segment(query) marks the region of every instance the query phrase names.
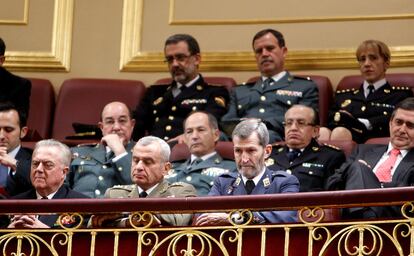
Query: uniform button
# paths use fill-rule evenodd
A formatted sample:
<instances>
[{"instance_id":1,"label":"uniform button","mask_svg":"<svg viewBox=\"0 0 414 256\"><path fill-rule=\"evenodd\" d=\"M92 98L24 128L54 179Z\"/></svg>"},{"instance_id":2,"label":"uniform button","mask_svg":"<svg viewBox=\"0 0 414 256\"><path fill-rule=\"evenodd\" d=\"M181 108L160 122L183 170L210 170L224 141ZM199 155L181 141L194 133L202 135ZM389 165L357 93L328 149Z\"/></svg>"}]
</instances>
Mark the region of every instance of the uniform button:
<instances>
[{"instance_id":1,"label":"uniform button","mask_svg":"<svg viewBox=\"0 0 414 256\"><path fill-rule=\"evenodd\" d=\"M166 132L167 131L169 131L173 128L169 125L165 127Z\"/></svg>"},{"instance_id":2,"label":"uniform button","mask_svg":"<svg viewBox=\"0 0 414 256\"><path fill-rule=\"evenodd\" d=\"M173 119L174 121L174 116L169 116L168 119L172 121Z\"/></svg>"},{"instance_id":3,"label":"uniform button","mask_svg":"<svg viewBox=\"0 0 414 256\"><path fill-rule=\"evenodd\" d=\"M187 176L186 179L186 181L190 182L192 179L192 177L191 176Z\"/></svg>"},{"instance_id":4,"label":"uniform button","mask_svg":"<svg viewBox=\"0 0 414 256\"><path fill-rule=\"evenodd\" d=\"M99 196L101 194L100 190L96 189L98 190L95 190L95 194Z\"/></svg>"},{"instance_id":5,"label":"uniform button","mask_svg":"<svg viewBox=\"0 0 414 256\"><path fill-rule=\"evenodd\" d=\"M192 108L192 111L196 111L197 109L196 105L195 107L194 105Z\"/></svg>"},{"instance_id":6,"label":"uniform button","mask_svg":"<svg viewBox=\"0 0 414 256\"><path fill-rule=\"evenodd\" d=\"M313 171L309 171L309 174L312 175L313 175Z\"/></svg>"},{"instance_id":7,"label":"uniform button","mask_svg":"<svg viewBox=\"0 0 414 256\"><path fill-rule=\"evenodd\" d=\"M153 110L153 114L157 114L157 110Z\"/></svg>"},{"instance_id":8,"label":"uniform button","mask_svg":"<svg viewBox=\"0 0 414 256\"><path fill-rule=\"evenodd\" d=\"M287 103L289 105L291 105L292 104L290 100L288 100Z\"/></svg>"},{"instance_id":9,"label":"uniform button","mask_svg":"<svg viewBox=\"0 0 414 256\"><path fill-rule=\"evenodd\" d=\"M171 110L174 111L176 111L177 107L176 106L172 106Z\"/></svg>"},{"instance_id":10,"label":"uniform button","mask_svg":"<svg viewBox=\"0 0 414 256\"><path fill-rule=\"evenodd\" d=\"M84 165L84 161L82 161L81 160L80 165Z\"/></svg>"},{"instance_id":11,"label":"uniform button","mask_svg":"<svg viewBox=\"0 0 414 256\"><path fill-rule=\"evenodd\" d=\"M166 136L164 138L165 142L166 141L170 138Z\"/></svg>"},{"instance_id":12,"label":"uniform button","mask_svg":"<svg viewBox=\"0 0 414 256\"><path fill-rule=\"evenodd\" d=\"M365 112L364 111L366 110L366 106L362 106L361 109L361 111Z\"/></svg>"},{"instance_id":13,"label":"uniform button","mask_svg":"<svg viewBox=\"0 0 414 256\"><path fill-rule=\"evenodd\" d=\"M266 97L265 96L261 96L260 99L261 101L265 101L266 99Z\"/></svg>"},{"instance_id":14,"label":"uniform button","mask_svg":"<svg viewBox=\"0 0 414 256\"><path fill-rule=\"evenodd\" d=\"M264 108L260 108L259 111L260 113L264 113L265 111L265 109Z\"/></svg>"},{"instance_id":15,"label":"uniform button","mask_svg":"<svg viewBox=\"0 0 414 256\"><path fill-rule=\"evenodd\" d=\"M156 117L155 120L155 122L158 122L159 121L159 117Z\"/></svg>"},{"instance_id":16,"label":"uniform button","mask_svg":"<svg viewBox=\"0 0 414 256\"><path fill-rule=\"evenodd\" d=\"M98 178L101 182L102 180L103 182L104 178L103 176L99 176Z\"/></svg>"},{"instance_id":17,"label":"uniform button","mask_svg":"<svg viewBox=\"0 0 414 256\"><path fill-rule=\"evenodd\" d=\"M213 180L212 182L211 180L210 185L213 186L214 184Z\"/></svg>"},{"instance_id":18,"label":"uniform button","mask_svg":"<svg viewBox=\"0 0 414 256\"><path fill-rule=\"evenodd\" d=\"M292 171L289 169L288 169L285 171L289 174L292 174Z\"/></svg>"},{"instance_id":19,"label":"uniform button","mask_svg":"<svg viewBox=\"0 0 414 256\"><path fill-rule=\"evenodd\" d=\"M121 171L119 172L123 171L123 169L121 165L119 168L118 166L118 171Z\"/></svg>"},{"instance_id":20,"label":"uniform button","mask_svg":"<svg viewBox=\"0 0 414 256\"><path fill-rule=\"evenodd\" d=\"M237 105L238 109L242 109L242 105L238 105L238 107Z\"/></svg>"},{"instance_id":21,"label":"uniform button","mask_svg":"<svg viewBox=\"0 0 414 256\"><path fill-rule=\"evenodd\" d=\"M105 165L102 166L103 169L107 169L107 166Z\"/></svg>"},{"instance_id":22,"label":"uniform button","mask_svg":"<svg viewBox=\"0 0 414 256\"><path fill-rule=\"evenodd\" d=\"M388 115L388 114L385 110L384 113L383 111L384 115Z\"/></svg>"}]
</instances>

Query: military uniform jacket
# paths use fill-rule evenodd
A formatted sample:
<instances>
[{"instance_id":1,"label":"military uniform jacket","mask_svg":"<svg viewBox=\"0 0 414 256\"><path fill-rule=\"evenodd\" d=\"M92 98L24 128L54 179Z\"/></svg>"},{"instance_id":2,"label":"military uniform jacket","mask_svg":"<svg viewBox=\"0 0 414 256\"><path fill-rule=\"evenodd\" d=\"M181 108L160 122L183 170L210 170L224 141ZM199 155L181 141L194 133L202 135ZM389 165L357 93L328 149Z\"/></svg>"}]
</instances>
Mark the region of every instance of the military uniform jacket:
<instances>
[{"instance_id":1,"label":"military uniform jacket","mask_svg":"<svg viewBox=\"0 0 414 256\"><path fill-rule=\"evenodd\" d=\"M214 182L214 179L221 174L229 172L236 171L236 166L234 162L235 161L223 160L219 154L215 154L209 158L197 164L191 166L190 163L191 159L189 159L183 163L179 164L176 168L172 169L167 177L169 182L186 182L193 185L196 189L199 196L203 196L207 195L211 188Z\"/></svg>"},{"instance_id":2,"label":"military uniform jacket","mask_svg":"<svg viewBox=\"0 0 414 256\"><path fill-rule=\"evenodd\" d=\"M171 184L164 180L159 183L157 187L148 194L147 198L157 198L180 197L191 197L196 196L196 192L194 187L192 185L181 182ZM105 198L138 198L139 194L137 185L132 185L115 186L107 190L105 194ZM192 218L192 214L156 214L157 218L164 224L175 226L184 226L189 224Z\"/></svg>"},{"instance_id":3,"label":"military uniform jacket","mask_svg":"<svg viewBox=\"0 0 414 256\"><path fill-rule=\"evenodd\" d=\"M183 120L193 111L202 110L214 115L219 121L221 116L225 114L227 110L227 105L229 101L229 95L227 89L223 86L214 86L206 84L201 75L199 79L189 87L181 86L181 93L177 96L173 98L172 90L176 85L175 80L172 84L164 85L155 85L148 88L144 98L136 109L135 117L136 123L133 134L133 139L137 140L142 137L147 133L167 140L175 137L183 133Z\"/></svg>"},{"instance_id":4,"label":"military uniform jacket","mask_svg":"<svg viewBox=\"0 0 414 256\"><path fill-rule=\"evenodd\" d=\"M289 152L289 148L285 146L280 147L273 150L271 155L266 162L268 164L267 168L274 170L284 170L289 173L292 174L298 178L300 185L300 192L324 191L328 177L334 173L335 169L339 168L345 160L345 154L340 149L327 145L319 145L316 140L312 140L299 156L290 163L288 159L287 152Z\"/></svg>"},{"instance_id":5,"label":"military uniform jacket","mask_svg":"<svg viewBox=\"0 0 414 256\"><path fill-rule=\"evenodd\" d=\"M131 151L136 142L131 142L127 144L126 149L127 154L115 162L111 159L107 159L105 146L98 144L95 146L84 146L71 148L74 158L70 166L70 170L67 181L73 189L86 195L92 198L102 198L107 189L115 185L123 185L132 183L130 172L132 155Z\"/></svg>"},{"instance_id":6,"label":"military uniform jacket","mask_svg":"<svg viewBox=\"0 0 414 256\"><path fill-rule=\"evenodd\" d=\"M222 122L233 121L248 117L259 118L266 123L269 130L270 142L279 141L283 140L284 132L283 122L285 113L293 104L301 104L306 105L318 110L318 89L316 85L313 81L298 77L292 76L288 73L278 81L266 88L262 88L262 80L260 79L255 83L249 83L241 85L233 89L231 96L228 113L222 117Z\"/></svg>"},{"instance_id":7,"label":"military uniform jacket","mask_svg":"<svg viewBox=\"0 0 414 256\"><path fill-rule=\"evenodd\" d=\"M299 192L299 183L296 177L283 171L273 171L266 168L265 172L262 178L252 191L251 195L286 193ZM237 172L229 172L221 175L215 179L214 184L209 193L208 196L243 195L247 195L245 187L241 177ZM254 212L254 218L256 223L268 223L291 222L296 221L296 211L268 211L264 212Z\"/></svg>"},{"instance_id":8,"label":"military uniform jacket","mask_svg":"<svg viewBox=\"0 0 414 256\"><path fill-rule=\"evenodd\" d=\"M23 112L28 116L30 103L31 85L30 80L25 79L15 75L11 73L4 68L0 66L0 101L9 101L13 103L16 107L18 109Z\"/></svg>"},{"instance_id":9,"label":"military uniform jacket","mask_svg":"<svg viewBox=\"0 0 414 256\"><path fill-rule=\"evenodd\" d=\"M352 89L337 91L333 107L331 108L328 119L329 121L328 127L332 129L338 126L344 126L352 132L353 138L357 143L364 143L367 139L375 137L389 137L389 121L396 104L408 97L412 97L413 93L409 87L405 87L391 86L388 82L385 85L374 91L372 95L365 97L364 92L363 85L358 89ZM361 118L368 119L372 126L372 130L368 131L364 125L356 119ZM344 110L352 114L353 118L348 115L339 113L338 110Z\"/></svg>"}]
</instances>

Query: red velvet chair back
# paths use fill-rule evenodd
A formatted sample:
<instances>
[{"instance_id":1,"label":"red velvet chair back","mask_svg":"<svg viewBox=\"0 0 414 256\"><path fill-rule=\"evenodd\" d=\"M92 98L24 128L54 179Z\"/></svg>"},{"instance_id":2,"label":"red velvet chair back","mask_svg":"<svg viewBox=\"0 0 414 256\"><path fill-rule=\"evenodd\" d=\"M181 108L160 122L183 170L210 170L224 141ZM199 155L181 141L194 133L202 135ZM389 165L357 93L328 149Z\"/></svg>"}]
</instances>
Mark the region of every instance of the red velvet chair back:
<instances>
[{"instance_id":1,"label":"red velvet chair back","mask_svg":"<svg viewBox=\"0 0 414 256\"><path fill-rule=\"evenodd\" d=\"M233 87L235 87L237 84L235 80L233 78L229 77L220 77L208 76L202 78L208 83L212 85L220 85L224 86L229 90L227 91L231 91ZM172 82L172 78L164 78L157 80L155 83L155 85L162 84L169 84Z\"/></svg>"},{"instance_id":2,"label":"red velvet chair back","mask_svg":"<svg viewBox=\"0 0 414 256\"><path fill-rule=\"evenodd\" d=\"M170 160L171 162L178 161L183 161L189 158L190 156L190 152L186 144L182 143L180 144L175 144L171 151ZM216 145L216 151L225 159L234 160L233 145L233 143L228 141L218 141Z\"/></svg>"},{"instance_id":3,"label":"red velvet chair back","mask_svg":"<svg viewBox=\"0 0 414 256\"><path fill-rule=\"evenodd\" d=\"M73 79L65 80L61 87L58 98L54 119L52 137L59 140L65 140L66 136L75 135L71 124L75 122L86 124L97 124L100 120L102 109L108 102L117 101L124 102L133 111L143 97L146 89L142 81L134 80L100 79Z\"/></svg>"},{"instance_id":4,"label":"red velvet chair back","mask_svg":"<svg viewBox=\"0 0 414 256\"><path fill-rule=\"evenodd\" d=\"M383 144L385 145L389 143L390 139L390 137L376 137L378 138L373 138L369 139L364 143L366 144Z\"/></svg>"}]
</instances>

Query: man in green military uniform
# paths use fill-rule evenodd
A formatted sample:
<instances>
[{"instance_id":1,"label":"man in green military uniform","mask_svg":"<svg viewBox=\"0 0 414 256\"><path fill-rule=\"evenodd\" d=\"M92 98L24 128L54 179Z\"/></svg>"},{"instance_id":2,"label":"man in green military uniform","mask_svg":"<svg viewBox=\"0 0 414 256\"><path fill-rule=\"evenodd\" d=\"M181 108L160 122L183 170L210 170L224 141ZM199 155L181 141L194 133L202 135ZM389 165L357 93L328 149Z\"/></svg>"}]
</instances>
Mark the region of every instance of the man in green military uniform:
<instances>
[{"instance_id":1,"label":"man in green military uniform","mask_svg":"<svg viewBox=\"0 0 414 256\"><path fill-rule=\"evenodd\" d=\"M203 110L212 114L217 118L226 113L229 100L229 94L227 90L224 86L215 86L207 84L199 72L199 67L201 60L200 49L198 43L191 35L183 34L178 34L170 36L166 41L164 49L165 58L168 68L173 80L171 84L158 85L150 86L147 90L145 96L139 105L137 106L135 116L136 124L133 135L133 139L136 140L147 134L156 136L170 142L177 141L182 143L183 121L191 111Z\"/></svg>"},{"instance_id":2,"label":"man in green military uniform","mask_svg":"<svg viewBox=\"0 0 414 256\"><path fill-rule=\"evenodd\" d=\"M111 102L105 106L102 112L101 120L98 124L102 132L103 136L100 143L96 145L82 146L72 148L74 158L71 164L67 180L71 188L92 198L102 198L106 190L110 187L120 184L131 184L130 172L131 160L131 153L134 143L131 139L132 132L135 122L128 107L124 103L118 102Z\"/></svg>"},{"instance_id":3,"label":"man in green military uniform","mask_svg":"<svg viewBox=\"0 0 414 256\"><path fill-rule=\"evenodd\" d=\"M285 112L294 104L303 104L318 109L318 90L316 85L313 81L298 77L293 76L288 72L284 70L284 64L287 52L283 35L278 31L271 29L266 29L259 32L254 36L252 44L258 68L261 73L261 79L255 82L245 84L235 87L231 95L228 113L222 117L222 124L227 133L231 132L226 126L232 126L242 118L251 117L260 119L265 123L269 130L271 143L277 141L283 140L284 129L282 123Z\"/></svg>"},{"instance_id":4,"label":"man in green military uniform","mask_svg":"<svg viewBox=\"0 0 414 256\"><path fill-rule=\"evenodd\" d=\"M353 140L359 143L364 143L367 139L377 137L389 137L389 121L396 104L409 97L413 96L412 90L408 87L400 85L390 85L387 81L385 75L390 63L390 50L386 44L377 40L366 40L358 48L356 52L356 57L360 66L360 71L364 81L360 88L337 91L334 103L329 114L328 122L328 128L321 128L321 139L342 140Z\"/></svg>"},{"instance_id":5,"label":"man in green military uniform","mask_svg":"<svg viewBox=\"0 0 414 256\"><path fill-rule=\"evenodd\" d=\"M316 140L319 134L319 119L317 114L312 108L302 105L294 105L285 113L285 139L286 145L282 146L276 146L272 152L271 156L267 159L266 163L268 168L274 170L284 170L298 178L300 185L300 192L304 192L321 191L325 190L327 179L334 173L335 169L339 168L345 160L345 155L340 149L329 145L319 145Z\"/></svg>"},{"instance_id":6,"label":"man in green military uniform","mask_svg":"<svg viewBox=\"0 0 414 256\"><path fill-rule=\"evenodd\" d=\"M189 197L196 196L195 188L192 185L181 182L171 184L163 178L168 172L171 166L169 161L170 153L170 147L166 142L159 138L152 136L148 136L142 138L138 141L133 149L132 157L131 174L133 185L121 185L115 186L107 190L105 194L106 198L140 198L173 197ZM136 226L159 225L172 225L181 226L190 224L192 214L156 214L151 222L151 218L132 218L132 224ZM103 214L101 215L96 215L91 218L91 223L93 227L98 227L112 221L111 225L122 227L127 227L131 225L129 219L124 216L120 216L115 214Z\"/></svg>"},{"instance_id":7,"label":"man in green military uniform","mask_svg":"<svg viewBox=\"0 0 414 256\"><path fill-rule=\"evenodd\" d=\"M215 177L219 176L220 174L235 171L236 167L234 161L224 160L215 150L215 146L219 138L218 124L216 118L212 115L206 112L197 111L190 114L184 122L184 140L190 151L191 157L183 163L175 163L174 169L170 171L167 177L170 182L186 182L192 184L196 189L199 196L207 195L214 182Z\"/></svg>"}]
</instances>

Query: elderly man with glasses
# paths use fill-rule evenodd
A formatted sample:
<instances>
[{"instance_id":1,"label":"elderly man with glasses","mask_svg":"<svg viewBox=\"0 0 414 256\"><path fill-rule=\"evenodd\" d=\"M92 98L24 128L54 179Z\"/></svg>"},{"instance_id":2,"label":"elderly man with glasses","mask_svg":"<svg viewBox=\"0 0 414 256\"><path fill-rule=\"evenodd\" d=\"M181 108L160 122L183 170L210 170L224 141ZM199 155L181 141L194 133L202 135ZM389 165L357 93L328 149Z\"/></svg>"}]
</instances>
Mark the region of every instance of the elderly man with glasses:
<instances>
[{"instance_id":1,"label":"elderly man with glasses","mask_svg":"<svg viewBox=\"0 0 414 256\"><path fill-rule=\"evenodd\" d=\"M319 134L319 126L318 115L312 108L302 105L294 105L286 112L284 124L285 128L285 145L274 145L272 156L266 160L269 169L277 170L281 169L296 176L300 183L300 192L320 191L324 190L327 179L345 160L345 154L339 149L330 145L319 145L316 140Z\"/></svg>"},{"instance_id":2,"label":"elderly man with glasses","mask_svg":"<svg viewBox=\"0 0 414 256\"><path fill-rule=\"evenodd\" d=\"M177 34L171 36L166 40L164 49L165 59L173 81L169 84L150 86L147 91L143 100L137 107L135 117L136 123L133 135L134 141L147 134L156 136L170 142L176 141L183 142L183 121L192 111L201 110L212 114L218 119L226 113L229 100L229 95L227 89L223 86L212 86L207 84L199 73L199 67L201 60L200 48L197 42L192 36L185 34Z\"/></svg>"}]
</instances>

